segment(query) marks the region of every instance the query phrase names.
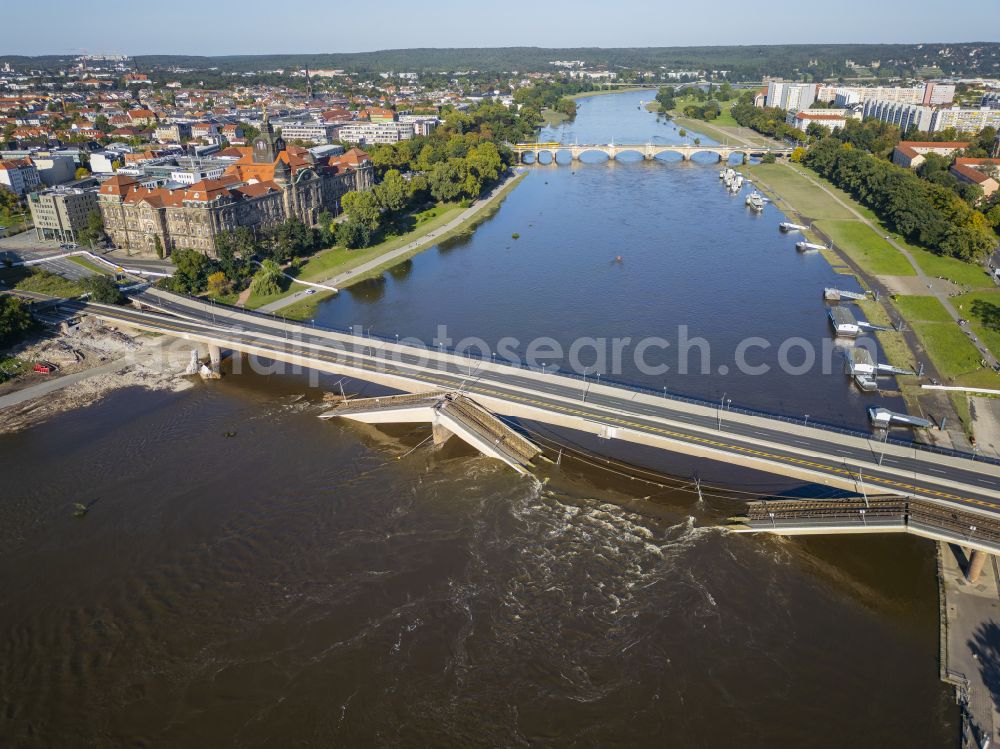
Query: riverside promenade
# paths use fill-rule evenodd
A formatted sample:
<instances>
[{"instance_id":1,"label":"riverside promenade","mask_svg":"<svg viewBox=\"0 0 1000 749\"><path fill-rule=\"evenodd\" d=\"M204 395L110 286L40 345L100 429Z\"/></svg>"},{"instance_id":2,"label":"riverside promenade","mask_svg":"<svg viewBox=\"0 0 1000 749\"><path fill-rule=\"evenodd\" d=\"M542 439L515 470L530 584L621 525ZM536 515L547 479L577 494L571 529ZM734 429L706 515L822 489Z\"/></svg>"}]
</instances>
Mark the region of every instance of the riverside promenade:
<instances>
[{"instance_id":1,"label":"riverside promenade","mask_svg":"<svg viewBox=\"0 0 1000 749\"><path fill-rule=\"evenodd\" d=\"M374 258L353 268L332 275L326 278L312 282L311 286L320 285L339 289L372 272L397 260L401 260L424 249L475 218L498 201L514 183L526 174L522 171L515 171L491 190L489 194L478 199L452 220L403 246ZM308 287L304 285L302 290L258 308L263 312L274 312L294 304L307 298ZM293 283L299 283L296 279L292 279Z\"/></svg>"},{"instance_id":2,"label":"riverside promenade","mask_svg":"<svg viewBox=\"0 0 1000 749\"><path fill-rule=\"evenodd\" d=\"M941 592L941 680L955 686L962 713L962 746L970 749L995 745L1000 737L1000 647L1000 580L996 558L991 556L976 583L968 583L962 568L967 564L967 551L946 543L938 543Z\"/></svg>"}]
</instances>

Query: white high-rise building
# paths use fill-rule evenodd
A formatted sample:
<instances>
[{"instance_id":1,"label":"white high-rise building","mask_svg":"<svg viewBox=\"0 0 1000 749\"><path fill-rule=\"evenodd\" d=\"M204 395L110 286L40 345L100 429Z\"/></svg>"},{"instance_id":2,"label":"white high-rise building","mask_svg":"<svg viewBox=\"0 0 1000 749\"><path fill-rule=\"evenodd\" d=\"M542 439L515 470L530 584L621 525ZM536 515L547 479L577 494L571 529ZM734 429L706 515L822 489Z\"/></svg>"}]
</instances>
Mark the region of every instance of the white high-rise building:
<instances>
[{"instance_id":1,"label":"white high-rise building","mask_svg":"<svg viewBox=\"0 0 1000 749\"><path fill-rule=\"evenodd\" d=\"M816 99L817 84L798 83L781 81L769 81L765 105L769 107L778 107L786 110L795 111L809 108Z\"/></svg>"}]
</instances>

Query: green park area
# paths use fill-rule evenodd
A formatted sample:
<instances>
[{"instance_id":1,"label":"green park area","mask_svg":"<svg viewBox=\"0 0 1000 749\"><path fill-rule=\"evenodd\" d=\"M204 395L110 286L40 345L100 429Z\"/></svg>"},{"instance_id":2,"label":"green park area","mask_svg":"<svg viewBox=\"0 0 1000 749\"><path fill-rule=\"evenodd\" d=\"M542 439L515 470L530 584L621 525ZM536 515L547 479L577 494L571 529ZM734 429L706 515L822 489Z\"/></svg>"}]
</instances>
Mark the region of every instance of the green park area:
<instances>
[{"instance_id":1,"label":"green park area","mask_svg":"<svg viewBox=\"0 0 1000 749\"><path fill-rule=\"evenodd\" d=\"M400 248L455 219L465 209L460 203L435 205L431 208L407 217L407 221L387 230L389 234L383 242L361 249L349 249L339 246L320 251L299 265L294 265L286 269L288 275L306 281L320 283L340 273L351 270L380 256ZM249 309L256 309L302 290L301 286L291 284L279 293L265 296L253 294L246 300L245 306ZM325 292L320 292L317 301L330 295Z\"/></svg>"},{"instance_id":2,"label":"green park area","mask_svg":"<svg viewBox=\"0 0 1000 749\"><path fill-rule=\"evenodd\" d=\"M79 285L63 277L42 269L34 268L15 267L0 269L0 280L5 288L13 288L23 291L58 297L75 297L84 293L84 289Z\"/></svg>"},{"instance_id":3,"label":"green park area","mask_svg":"<svg viewBox=\"0 0 1000 749\"><path fill-rule=\"evenodd\" d=\"M929 295L897 295L890 302L896 315L888 315L881 304L870 301L859 304L867 319L877 325L891 326L896 316L902 317L912 329L941 376L954 384L983 387L1000 387L1000 375L981 366L982 354L968 334L970 329L993 354L1000 354L1000 291L983 267L951 257L939 255L910 244L884 227L869 210L858 204L848 195L802 166L779 163L756 165L746 168L758 187L769 194L781 210L805 223L810 223L868 276L915 276L916 272L908 259L885 239L887 235L909 252L920 269L930 277L946 279L957 286L960 294L950 299L959 315L968 320L968 326L958 326L937 297ZM900 366L913 367L915 361L902 336L890 332L877 335L890 361Z\"/></svg>"},{"instance_id":4,"label":"green park area","mask_svg":"<svg viewBox=\"0 0 1000 749\"><path fill-rule=\"evenodd\" d=\"M768 192L782 210L793 212L808 220L837 220L853 218L849 210L835 201L818 186L784 164L758 164L748 167L746 171L762 189Z\"/></svg>"},{"instance_id":5,"label":"green park area","mask_svg":"<svg viewBox=\"0 0 1000 749\"><path fill-rule=\"evenodd\" d=\"M860 267L867 273L871 275L902 276L914 276L915 272L907 259L887 242L884 237L867 225L856 220L823 220L815 222L815 226L826 235L833 244L844 252Z\"/></svg>"}]
</instances>

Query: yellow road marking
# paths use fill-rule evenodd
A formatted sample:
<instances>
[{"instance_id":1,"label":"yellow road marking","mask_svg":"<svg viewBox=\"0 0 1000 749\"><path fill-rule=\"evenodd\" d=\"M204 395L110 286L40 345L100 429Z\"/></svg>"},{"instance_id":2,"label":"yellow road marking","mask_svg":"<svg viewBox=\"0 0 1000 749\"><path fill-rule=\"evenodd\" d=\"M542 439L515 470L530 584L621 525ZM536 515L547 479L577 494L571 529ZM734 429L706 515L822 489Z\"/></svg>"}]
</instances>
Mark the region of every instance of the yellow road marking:
<instances>
[{"instance_id":1,"label":"yellow road marking","mask_svg":"<svg viewBox=\"0 0 1000 749\"><path fill-rule=\"evenodd\" d=\"M765 460L781 462L814 469L819 471L853 478L856 474L847 469L793 456L785 456L733 443L639 423L618 417L574 408L552 401L544 401L514 393L505 392L473 384L468 389L483 395L518 401L538 407L543 410L556 411L585 418L590 418L644 432L748 455ZM883 485L963 503L973 504L994 509L1000 509L1000 505L987 501L919 487L891 479L872 476L867 479L869 483ZM147 319L130 317L123 310L118 316L147 327L161 327L176 331L208 336L196 329L190 330L194 323L187 323L187 328L165 321L150 323ZM323 352L298 353L305 358L317 358L337 364L373 371L377 369L377 364L360 360L352 362L340 361L333 355ZM418 377L402 371L386 372L391 375L423 380L453 387L453 380L421 373ZM258 340L256 345L263 347L274 343ZM257 333L246 331L247 336L257 337ZM294 355L294 349L285 352Z\"/></svg>"}]
</instances>

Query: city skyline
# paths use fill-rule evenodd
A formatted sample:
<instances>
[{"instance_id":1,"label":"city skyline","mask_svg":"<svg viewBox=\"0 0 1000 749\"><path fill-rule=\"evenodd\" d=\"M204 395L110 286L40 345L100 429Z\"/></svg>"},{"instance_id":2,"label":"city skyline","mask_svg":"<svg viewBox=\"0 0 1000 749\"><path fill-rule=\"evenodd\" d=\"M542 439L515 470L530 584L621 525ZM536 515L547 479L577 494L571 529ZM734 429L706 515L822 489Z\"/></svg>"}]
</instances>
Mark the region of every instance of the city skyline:
<instances>
[{"instance_id":1,"label":"city skyline","mask_svg":"<svg viewBox=\"0 0 1000 749\"><path fill-rule=\"evenodd\" d=\"M846 0L835 8L811 8L806 20L799 4L786 0L771 3L766 14L748 13L746 3L720 0L707 20L701 8L657 6L641 0L623 0L611 14L605 3L558 0L543 7L519 0L507 3L500 15L510 22L499 22L485 11L451 0L438 2L434 12L415 12L411 3L386 0L375 22L360 22L346 13L298 0L289 0L279 6L256 0L241 5L238 15L228 7L178 0L171 17L191 22L152 24L123 0L108 0L99 16L65 0L44 0L7 9L9 28L31 28L43 13L46 34L41 39L31 34L8 35L4 52L9 55L88 54L149 54L222 55L360 52L410 48L517 47L574 48L869 43L873 44L991 42L1000 39L995 28L969 21L986 10L978 0L955 0L944 15L927 0L912 2L904 14L893 6ZM280 19L309 18L309 24L298 23L283 33L275 33L275 24L261 22L268 14ZM117 24L116 33L108 34L108 18ZM392 22L405 13L406 24ZM349 23L350 34L338 29Z\"/></svg>"}]
</instances>

